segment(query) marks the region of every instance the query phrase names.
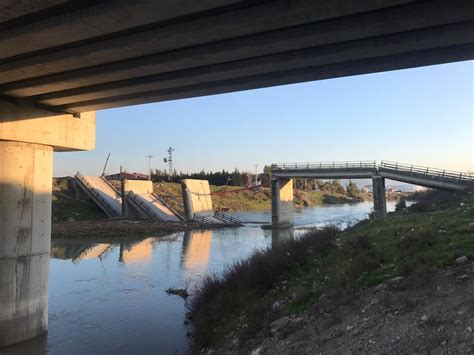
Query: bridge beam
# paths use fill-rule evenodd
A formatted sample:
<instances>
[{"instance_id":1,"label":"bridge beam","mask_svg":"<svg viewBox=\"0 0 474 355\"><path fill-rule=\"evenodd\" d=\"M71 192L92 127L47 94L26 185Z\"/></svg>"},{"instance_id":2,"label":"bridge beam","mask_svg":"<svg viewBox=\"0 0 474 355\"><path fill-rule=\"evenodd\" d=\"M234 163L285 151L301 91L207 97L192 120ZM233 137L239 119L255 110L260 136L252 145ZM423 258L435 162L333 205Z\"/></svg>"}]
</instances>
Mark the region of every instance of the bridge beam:
<instances>
[{"instance_id":1,"label":"bridge beam","mask_svg":"<svg viewBox=\"0 0 474 355\"><path fill-rule=\"evenodd\" d=\"M23 341L46 332L48 327L48 284L51 228L52 176L53 151L82 150L93 149L95 142L95 113L88 113L77 119L71 115L60 115L37 108L0 101L0 332L0 347Z\"/></svg>"},{"instance_id":2,"label":"bridge beam","mask_svg":"<svg viewBox=\"0 0 474 355\"><path fill-rule=\"evenodd\" d=\"M381 176L373 176L372 180L373 186L374 211L375 218L384 217L387 213L386 197L385 184L385 178Z\"/></svg>"},{"instance_id":3,"label":"bridge beam","mask_svg":"<svg viewBox=\"0 0 474 355\"><path fill-rule=\"evenodd\" d=\"M293 180L286 178L273 178L271 187L272 193L272 226L275 228L282 228L292 226L294 223L294 214L293 197Z\"/></svg>"}]
</instances>

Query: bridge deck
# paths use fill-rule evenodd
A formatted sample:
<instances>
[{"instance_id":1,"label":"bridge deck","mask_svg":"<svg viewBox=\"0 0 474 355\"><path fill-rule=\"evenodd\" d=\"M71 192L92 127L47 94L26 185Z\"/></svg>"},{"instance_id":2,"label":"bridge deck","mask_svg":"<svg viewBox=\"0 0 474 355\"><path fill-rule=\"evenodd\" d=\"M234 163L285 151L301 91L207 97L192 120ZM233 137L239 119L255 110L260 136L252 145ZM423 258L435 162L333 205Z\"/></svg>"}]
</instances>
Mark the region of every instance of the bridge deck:
<instances>
[{"instance_id":1,"label":"bridge deck","mask_svg":"<svg viewBox=\"0 0 474 355\"><path fill-rule=\"evenodd\" d=\"M467 60L474 58L474 2L470 0L430 1L396 0L331 0L275 0L271 1L209 0L152 0L123 2L43 0L39 1L10 1L0 11L0 98L37 104L51 111L77 113L109 108L252 89L301 82Z\"/></svg>"},{"instance_id":2,"label":"bridge deck","mask_svg":"<svg viewBox=\"0 0 474 355\"><path fill-rule=\"evenodd\" d=\"M379 165L374 161L362 161L358 162L302 163L294 163L272 164L272 176L282 178L348 179L371 178L375 176L381 176L388 179L422 186L426 187L458 191L474 191L474 176L468 173L459 172L405 164L382 161Z\"/></svg>"}]
</instances>

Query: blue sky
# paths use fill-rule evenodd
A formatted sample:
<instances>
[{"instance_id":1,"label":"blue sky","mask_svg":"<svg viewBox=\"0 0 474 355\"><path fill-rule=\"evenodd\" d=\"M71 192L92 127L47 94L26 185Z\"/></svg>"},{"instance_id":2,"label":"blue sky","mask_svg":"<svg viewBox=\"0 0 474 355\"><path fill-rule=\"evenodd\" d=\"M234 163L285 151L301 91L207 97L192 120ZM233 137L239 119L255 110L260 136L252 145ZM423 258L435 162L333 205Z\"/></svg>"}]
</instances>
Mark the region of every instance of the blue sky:
<instances>
[{"instance_id":1,"label":"blue sky","mask_svg":"<svg viewBox=\"0 0 474 355\"><path fill-rule=\"evenodd\" d=\"M253 164L269 164L273 162L371 160L388 160L456 170L474 171L474 129L473 125L474 103L474 61L342 78L197 98L105 110L97 113L97 143L95 151L85 152L55 153L54 176L71 175L78 171L90 175L100 174L108 152L112 152L107 173L117 172L121 164L129 171L146 172L148 155L153 153L152 168L166 169L163 158L169 145L175 147L174 159L176 170L185 172L234 169L253 171Z\"/></svg>"}]
</instances>

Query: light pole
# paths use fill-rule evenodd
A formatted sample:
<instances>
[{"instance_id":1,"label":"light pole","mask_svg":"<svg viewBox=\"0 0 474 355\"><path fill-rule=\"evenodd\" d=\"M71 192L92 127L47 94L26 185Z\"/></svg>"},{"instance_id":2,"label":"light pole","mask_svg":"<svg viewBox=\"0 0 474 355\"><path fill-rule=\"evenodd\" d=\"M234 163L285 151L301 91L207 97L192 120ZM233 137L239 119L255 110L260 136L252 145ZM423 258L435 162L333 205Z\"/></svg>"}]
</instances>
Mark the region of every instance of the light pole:
<instances>
[{"instance_id":1,"label":"light pole","mask_svg":"<svg viewBox=\"0 0 474 355\"><path fill-rule=\"evenodd\" d=\"M151 159L155 156L151 155L146 156L148 159L148 167L149 179L147 180L151 181Z\"/></svg>"},{"instance_id":2,"label":"light pole","mask_svg":"<svg viewBox=\"0 0 474 355\"><path fill-rule=\"evenodd\" d=\"M255 169L255 186L259 185L258 184L258 170L259 164L256 164L254 165Z\"/></svg>"}]
</instances>

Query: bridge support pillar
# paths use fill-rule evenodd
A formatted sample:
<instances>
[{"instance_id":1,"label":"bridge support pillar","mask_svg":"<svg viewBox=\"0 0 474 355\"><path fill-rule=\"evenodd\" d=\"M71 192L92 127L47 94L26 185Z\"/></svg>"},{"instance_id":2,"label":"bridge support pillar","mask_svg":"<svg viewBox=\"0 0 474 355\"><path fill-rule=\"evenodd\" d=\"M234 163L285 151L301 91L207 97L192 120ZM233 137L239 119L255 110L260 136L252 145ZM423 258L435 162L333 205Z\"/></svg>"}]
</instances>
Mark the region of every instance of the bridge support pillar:
<instances>
[{"instance_id":1,"label":"bridge support pillar","mask_svg":"<svg viewBox=\"0 0 474 355\"><path fill-rule=\"evenodd\" d=\"M375 176L372 178L373 186L374 211L375 218L384 217L387 213L386 199L385 184L385 178L380 176Z\"/></svg>"},{"instance_id":2,"label":"bridge support pillar","mask_svg":"<svg viewBox=\"0 0 474 355\"><path fill-rule=\"evenodd\" d=\"M81 114L81 118L44 111L35 107L19 105L0 100L0 347L23 341L46 332L48 325L48 284L51 229L52 173L53 151L84 150L94 149L95 141L95 113Z\"/></svg>"},{"instance_id":3,"label":"bridge support pillar","mask_svg":"<svg viewBox=\"0 0 474 355\"><path fill-rule=\"evenodd\" d=\"M293 180L284 178L276 178L272 180L271 190L272 192L272 226L275 228L279 228L292 226L294 223L294 214L293 197Z\"/></svg>"}]
</instances>

